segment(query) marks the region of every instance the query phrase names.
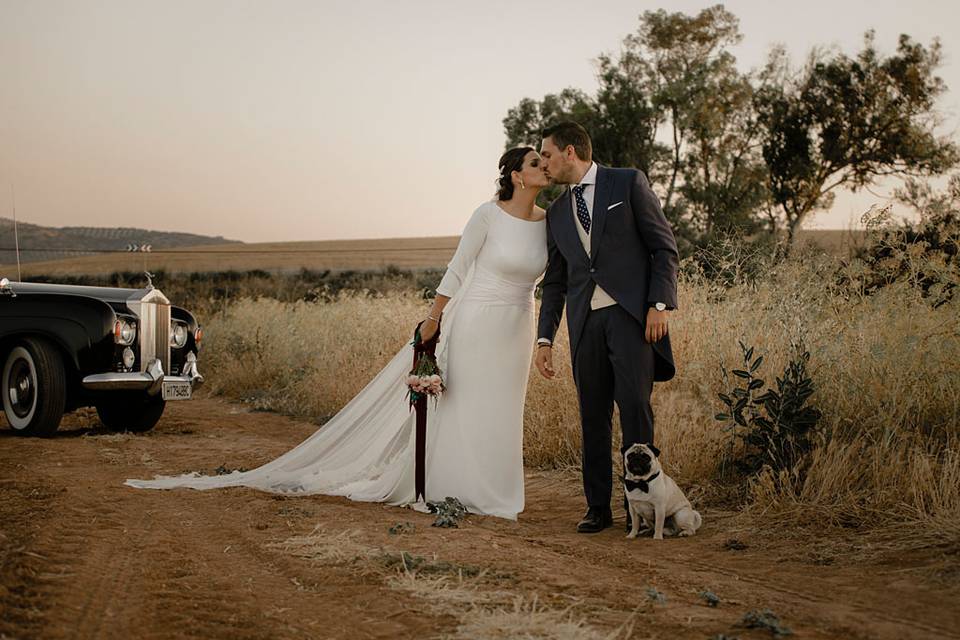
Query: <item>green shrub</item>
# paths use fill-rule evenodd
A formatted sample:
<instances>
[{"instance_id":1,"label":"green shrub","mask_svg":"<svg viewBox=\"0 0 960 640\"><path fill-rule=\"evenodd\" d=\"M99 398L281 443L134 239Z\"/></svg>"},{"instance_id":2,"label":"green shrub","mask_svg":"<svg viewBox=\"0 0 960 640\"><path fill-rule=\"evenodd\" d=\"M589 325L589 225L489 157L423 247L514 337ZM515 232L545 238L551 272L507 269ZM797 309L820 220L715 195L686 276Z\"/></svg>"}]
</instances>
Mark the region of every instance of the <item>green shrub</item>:
<instances>
[{"instance_id":1,"label":"green shrub","mask_svg":"<svg viewBox=\"0 0 960 640\"><path fill-rule=\"evenodd\" d=\"M793 345L793 356L786 366L781 377L776 377L776 388L770 387L761 392L766 383L756 375L763 363L763 356L754 357L754 347L747 347L741 340L740 345L743 355L744 368L730 371L739 383L728 393L719 393L719 398L726 406L726 412L718 414L714 417L741 439L743 446L734 461L741 472L753 475L768 467L777 472L793 470L800 466L819 441L818 425L821 415L820 411L807 403L814 392L813 382L807 372L807 363L811 355L799 345ZM722 368L724 382L730 382L726 369Z\"/></svg>"}]
</instances>

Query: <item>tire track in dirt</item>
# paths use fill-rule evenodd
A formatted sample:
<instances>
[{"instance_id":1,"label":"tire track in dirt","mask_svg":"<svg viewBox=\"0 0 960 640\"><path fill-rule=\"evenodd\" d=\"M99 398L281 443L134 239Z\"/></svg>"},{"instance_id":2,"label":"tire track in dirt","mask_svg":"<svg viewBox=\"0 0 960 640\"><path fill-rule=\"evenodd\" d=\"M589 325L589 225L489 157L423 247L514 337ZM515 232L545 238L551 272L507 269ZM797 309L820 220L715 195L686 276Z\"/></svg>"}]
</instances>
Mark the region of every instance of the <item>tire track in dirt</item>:
<instances>
[{"instance_id":1,"label":"tire track in dirt","mask_svg":"<svg viewBox=\"0 0 960 640\"><path fill-rule=\"evenodd\" d=\"M176 518L181 522L167 520L167 513L156 525L182 531L180 544L172 545L166 536L157 536L140 552L151 561L143 588L152 604L146 617L149 628L171 627L172 633L157 633L154 638L178 637L185 632L198 637L219 637L249 639L278 637L278 626L283 628L282 637L309 637L309 631L296 621L283 620L270 615L270 608L281 609L274 600L288 590L287 586L278 581L272 568L250 553L240 534L239 527L219 522L215 525L207 523L210 513L199 513L191 506L181 504ZM175 492L164 492L157 500L176 500ZM288 592L285 597L296 597Z\"/></svg>"},{"instance_id":2,"label":"tire track in dirt","mask_svg":"<svg viewBox=\"0 0 960 640\"><path fill-rule=\"evenodd\" d=\"M75 484L60 492L57 499L44 510L42 523L38 526L39 534L29 538L30 553L41 560L43 565L34 571L32 604L42 631L35 637L54 638L101 637L104 625L110 621L112 612L128 597L127 582L132 557L124 546L122 515L108 502L88 499L81 485ZM83 454L89 443L70 442L72 449L67 457L85 466L92 462ZM37 511L29 510L27 517L38 517ZM63 466L63 461L56 461L56 466Z\"/></svg>"},{"instance_id":3,"label":"tire track in dirt","mask_svg":"<svg viewBox=\"0 0 960 640\"><path fill-rule=\"evenodd\" d=\"M129 538L123 535L123 525L112 516L120 515L107 505L94 505L88 504L71 507L72 527L64 556L77 566L75 581L70 590L82 596L77 616L71 620L64 621L63 628L69 628L69 638L92 638L103 637L106 625L111 625L110 631L116 633L126 633L131 630L125 628L124 617L116 614L127 609L127 599L131 596L129 588L131 568L134 557L131 551ZM94 518L89 518L90 511L97 514Z\"/></svg>"},{"instance_id":4,"label":"tire track in dirt","mask_svg":"<svg viewBox=\"0 0 960 640\"><path fill-rule=\"evenodd\" d=\"M417 614L414 600L350 572L310 566L267 550L265 544L288 538L291 529L277 526L278 506L286 503L267 494L243 490L211 493L138 491L121 485L132 470L142 472L143 450L170 445L170 441L135 438L119 445L116 440L93 437L62 442L10 440L15 446L54 447L53 455L39 455L30 469L22 468L32 483L0 483L3 542L16 540L20 547L4 544L1 557L11 570L0 572L0 637L58 639L75 638L216 638L245 640L330 637L403 637L412 630L448 627L450 622ZM384 610L390 617L382 621L366 615L367 628L356 629L358 612ZM65 474L75 481L66 493L44 487ZM46 508L36 509L37 492L45 491ZM251 525L250 514L256 514L257 526Z\"/></svg>"},{"instance_id":5,"label":"tire track in dirt","mask_svg":"<svg viewBox=\"0 0 960 640\"><path fill-rule=\"evenodd\" d=\"M167 624L188 625L202 637L256 638L289 637L293 638L334 637L398 637L410 632L411 617L404 619L399 615L415 607L409 598L383 588L378 581L335 566L314 566L277 551L268 551L265 533L248 519L275 517L284 500L242 489L229 492L241 500L249 500L252 504L245 514L221 511L216 504L223 502L223 493L195 495L179 516L189 522L184 531L190 542L188 554L178 547L160 548L148 556L164 559L155 563L160 574L150 581L148 588L157 602L156 615L163 615ZM365 611L365 604L373 604L387 615L368 629L356 629L357 615ZM163 492L154 499L167 501L176 500L177 492ZM441 621L427 618L420 622L442 626ZM287 530L280 532L282 539L291 535Z\"/></svg>"},{"instance_id":6,"label":"tire track in dirt","mask_svg":"<svg viewBox=\"0 0 960 640\"><path fill-rule=\"evenodd\" d=\"M37 637L43 627L46 608L43 594L46 588L69 576L56 570L56 565L35 550L35 540L42 534L47 514L60 491L42 488L5 478L0 484L0 637ZM20 508L21 504L28 507L25 511Z\"/></svg>"}]
</instances>

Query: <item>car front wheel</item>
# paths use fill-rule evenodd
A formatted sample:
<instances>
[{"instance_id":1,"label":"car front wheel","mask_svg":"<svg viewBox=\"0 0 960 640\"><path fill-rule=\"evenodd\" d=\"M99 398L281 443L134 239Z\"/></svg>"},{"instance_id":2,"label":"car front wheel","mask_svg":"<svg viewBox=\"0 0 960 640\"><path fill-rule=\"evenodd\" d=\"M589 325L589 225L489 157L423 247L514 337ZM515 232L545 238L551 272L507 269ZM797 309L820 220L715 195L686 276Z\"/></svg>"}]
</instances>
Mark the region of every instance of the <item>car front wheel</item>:
<instances>
[{"instance_id":1,"label":"car front wheel","mask_svg":"<svg viewBox=\"0 0 960 640\"><path fill-rule=\"evenodd\" d=\"M51 436L58 428L64 412L66 400L66 376L62 358L58 350L48 341L37 338L28 338L21 341L10 350L5 359L2 376L3 409L8 422L17 434L28 436Z\"/></svg>"},{"instance_id":2,"label":"car front wheel","mask_svg":"<svg viewBox=\"0 0 960 640\"><path fill-rule=\"evenodd\" d=\"M165 408L165 402L159 395L151 396L142 392L116 392L96 403L97 413L104 426L113 431L119 431L143 432L151 430L162 416Z\"/></svg>"}]
</instances>

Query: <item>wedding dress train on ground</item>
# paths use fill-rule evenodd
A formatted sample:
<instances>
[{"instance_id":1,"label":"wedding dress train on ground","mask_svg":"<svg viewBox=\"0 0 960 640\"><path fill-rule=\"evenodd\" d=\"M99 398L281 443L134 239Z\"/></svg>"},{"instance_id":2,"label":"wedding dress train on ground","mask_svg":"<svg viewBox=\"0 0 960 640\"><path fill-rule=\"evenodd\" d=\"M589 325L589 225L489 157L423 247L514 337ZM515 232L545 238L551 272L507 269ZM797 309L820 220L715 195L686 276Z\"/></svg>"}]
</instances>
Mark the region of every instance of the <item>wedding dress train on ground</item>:
<instances>
[{"instance_id":1,"label":"wedding dress train on ground","mask_svg":"<svg viewBox=\"0 0 960 640\"><path fill-rule=\"evenodd\" d=\"M514 218L493 201L480 205L471 218L436 293L452 297L445 311L437 355L447 388L434 409L431 401L427 420L426 501L439 501L448 496L457 497L471 512L514 519L525 506L522 449L524 402L535 338L533 286L547 265L546 222ZM405 378L412 365L413 346L407 345L335 416L297 447L256 469L219 476L161 476L151 480L126 480L127 485L138 488L167 489L183 487L201 489L243 486L279 493L340 495L359 501L375 501L398 505L414 504L414 416L406 399Z\"/></svg>"}]
</instances>

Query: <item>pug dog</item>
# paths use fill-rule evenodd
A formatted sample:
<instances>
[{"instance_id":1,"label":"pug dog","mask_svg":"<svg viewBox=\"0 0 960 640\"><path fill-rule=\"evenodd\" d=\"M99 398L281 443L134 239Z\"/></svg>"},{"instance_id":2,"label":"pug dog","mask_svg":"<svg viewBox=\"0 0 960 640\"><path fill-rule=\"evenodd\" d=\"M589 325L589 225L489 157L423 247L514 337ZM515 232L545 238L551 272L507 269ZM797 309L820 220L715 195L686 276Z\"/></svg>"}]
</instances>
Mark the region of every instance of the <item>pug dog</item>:
<instances>
[{"instance_id":1,"label":"pug dog","mask_svg":"<svg viewBox=\"0 0 960 640\"><path fill-rule=\"evenodd\" d=\"M647 529L653 523L654 539L663 540L665 528L669 535L693 536L702 523L701 515L692 508L691 504L672 478L663 473L658 457L661 451L651 444L634 444L624 452L624 488L632 523L631 531L627 535L628 540L636 538L639 532L641 519Z\"/></svg>"}]
</instances>

